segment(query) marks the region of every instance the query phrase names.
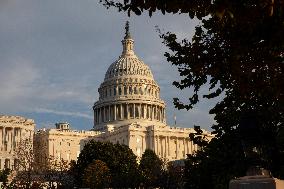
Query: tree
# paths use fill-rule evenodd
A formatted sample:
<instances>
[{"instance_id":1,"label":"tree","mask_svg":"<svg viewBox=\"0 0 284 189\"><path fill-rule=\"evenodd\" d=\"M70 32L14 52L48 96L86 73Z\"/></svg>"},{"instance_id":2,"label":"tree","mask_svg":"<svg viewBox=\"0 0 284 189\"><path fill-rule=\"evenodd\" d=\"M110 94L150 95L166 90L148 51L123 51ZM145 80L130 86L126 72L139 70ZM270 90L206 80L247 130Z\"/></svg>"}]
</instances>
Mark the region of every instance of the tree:
<instances>
[{"instance_id":1,"label":"tree","mask_svg":"<svg viewBox=\"0 0 284 189\"><path fill-rule=\"evenodd\" d=\"M6 185L8 181L8 176L10 175L11 171L10 169L2 169L4 170L0 170L0 182L4 183L2 184L5 185Z\"/></svg>"},{"instance_id":2,"label":"tree","mask_svg":"<svg viewBox=\"0 0 284 189\"><path fill-rule=\"evenodd\" d=\"M176 1L165 0L147 1L127 0L123 2L108 0L101 0L106 7L115 6L121 11L133 12L138 15L147 10L151 16L155 11L174 13L187 13L191 18L196 17L202 21L195 29L195 34L191 40L185 39L179 40L175 34L170 32L159 34L170 51L165 53L167 60L177 67L182 80L173 82L178 89L193 88L193 94L189 95L189 102L182 102L175 97L174 103L177 108L189 110L197 104L201 98L211 99L220 95L224 96L209 113L215 115L216 124L211 127L216 134L216 138L196 154L188 158L187 166L203 179L192 175L190 171L185 175L191 175L187 183L198 189L198 184L207 184L212 188L222 188L232 178L244 174L249 165L248 157L244 156L240 124L243 118L252 115L258 124L254 129L247 129L247 138L254 138L254 145L258 148L261 155L262 166L270 170L275 177L284 178L283 145L278 145L284 128L284 76L283 72L284 66L284 40L282 36L284 32L284 0L253 0L245 1L241 0L191 1L176 0ZM211 165L207 168L209 173L224 175L223 177L209 177L204 170L207 165ZM218 161L214 162L215 166L211 164L218 157ZM205 182L201 183L200 179L205 180ZM208 91L203 93L205 87ZM223 152L218 153L221 148ZM236 163L241 163L238 167ZM245 126L250 127L249 123Z\"/></svg>"},{"instance_id":3,"label":"tree","mask_svg":"<svg viewBox=\"0 0 284 189\"><path fill-rule=\"evenodd\" d=\"M62 158L55 158L54 156L50 156L45 162L48 162L44 166L39 169L39 171L43 178L42 177L43 183L44 181L47 186L45 187L51 188L55 185L59 188L68 188L73 187L74 181L74 180L69 170L72 168L70 168L74 162L70 162L70 163Z\"/></svg>"},{"instance_id":4,"label":"tree","mask_svg":"<svg viewBox=\"0 0 284 189\"><path fill-rule=\"evenodd\" d=\"M116 187L120 188L125 187L137 187L140 183L140 175L136 158L137 158L129 147L125 145L115 144L108 142L98 142L91 139L84 147L80 154L74 170L74 176L77 180L76 181L78 186L82 186L83 176L82 174L89 165L95 160L100 160L104 162L110 170L111 176L111 180L110 187Z\"/></svg>"},{"instance_id":5,"label":"tree","mask_svg":"<svg viewBox=\"0 0 284 189\"><path fill-rule=\"evenodd\" d=\"M17 186L19 188L24 188L28 189L32 187L33 181L33 175L36 168L35 162L34 160L33 141L29 138L25 138L27 139L22 139L18 144L17 149L16 147L15 154L17 159L17 163L15 166L16 171L17 169L17 174L15 178L13 180L13 185Z\"/></svg>"},{"instance_id":6,"label":"tree","mask_svg":"<svg viewBox=\"0 0 284 189\"><path fill-rule=\"evenodd\" d=\"M149 149L146 149L144 153L143 153L140 161L139 168L141 170L143 178L143 183L144 187L148 188L150 187L154 188L162 186L161 185L161 181L163 174L164 170L163 169L163 162L155 153L155 152Z\"/></svg>"},{"instance_id":7,"label":"tree","mask_svg":"<svg viewBox=\"0 0 284 189\"><path fill-rule=\"evenodd\" d=\"M166 172L167 174L168 179L167 184L167 188L183 188L184 186L184 166L182 165L176 165L172 162L169 162L167 168Z\"/></svg>"},{"instance_id":8,"label":"tree","mask_svg":"<svg viewBox=\"0 0 284 189\"><path fill-rule=\"evenodd\" d=\"M98 188L99 189L108 188L109 185L111 181L111 177L109 167L108 169L107 164L100 160L95 160L90 164L88 166L84 171L83 180L84 184L83 185L92 189Z\"/></svg>"}]
</instances>

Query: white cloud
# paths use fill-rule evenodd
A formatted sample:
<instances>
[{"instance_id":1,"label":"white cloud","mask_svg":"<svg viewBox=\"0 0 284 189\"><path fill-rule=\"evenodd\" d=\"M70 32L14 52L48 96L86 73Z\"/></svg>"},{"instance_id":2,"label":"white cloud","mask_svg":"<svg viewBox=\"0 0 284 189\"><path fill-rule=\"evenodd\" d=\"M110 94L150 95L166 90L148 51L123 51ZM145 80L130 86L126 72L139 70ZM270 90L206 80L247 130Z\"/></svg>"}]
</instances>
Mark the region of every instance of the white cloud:
<instances>
[{"instance_id":1,"label":"white cloud","mask_svg":"<svg viewBox=\"0 0 284 189\"><path fill-rule=\"evenodd\" d=\"M59 115L63 115L67 116L78 117L90 119L94 119L92 118L94 117L88 114L77 112L73 112L61 111L49 109L43 108L36 108L34 111L34 112L39 113L47 113Z\"/></svg>"},{"instance_id":2,"label":"white cloud","mask_svg":"<svg viewBox=\"0 0 284 189\"><path fill-rule=\"evenodd\" d=\"M162 30L176 32L179 38L190 37L194 31L195 21L190 20L187 15L176 15L155 13L151 18L145 14L141 16L132 16L128 18L125 13L119 13L114 9L108 10L95 1L57 0L44 1L28 0L23 3L21 0L11 0L0 3L0 104L0 112L5 114L6 112L18 114L36 111L60 116L64 115L73 117L91 119L93 116L79 112L87 112L98 97L97 89L102 81L108 67L119 55L121 51L121 40L124 34L124 22L130 19L132 35L135 41L135 47L137 55L150 66L157 82L161 87L162 98L166 101L170 117L176 111L182 123L189 124L183 126L193 126L193 121L188 119L189 115L205 120L204 125L211 122L206 111L197 114L173 110L172 98L184 94L170 84L179 76L175 68L162 56L167 49L155 30L155 25L159 25ZM35 117L42 123L40 113ZM67 112L70 108L75 112Z\"/></svg>"}]
</instances>

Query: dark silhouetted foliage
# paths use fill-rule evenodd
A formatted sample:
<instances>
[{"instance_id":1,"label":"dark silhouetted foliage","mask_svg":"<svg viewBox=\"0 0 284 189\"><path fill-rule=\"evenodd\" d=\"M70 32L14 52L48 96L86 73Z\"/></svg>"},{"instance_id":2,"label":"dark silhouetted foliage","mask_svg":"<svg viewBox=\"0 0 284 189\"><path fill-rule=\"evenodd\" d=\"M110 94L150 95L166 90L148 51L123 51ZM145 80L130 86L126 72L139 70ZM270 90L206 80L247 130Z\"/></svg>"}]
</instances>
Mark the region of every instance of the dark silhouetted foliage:
<instances>
[{"instance_id":1,"label":"dark silhouetted foliage","mask_svg":"<svg viewBox=\"0 0 284 189\"><path fill-rule=\"evenodd\" d=\"M111 178L110 187L117 188L124 188L135 187L139 186L140 182L140 175L136 158L132 151L128 146L124 145L117 144L113 144L109 142L98 142L91 140L84 147L79 156L77 163L73 169L72 167L72 172L77 180L77 184L82 187L83 174L86 168L95 160L101 160L106 164L109 169Z\"/></svg>"},{"instance_id":2,"label":"dark silhouetted foliage","mask_svg":"<svg viewBox=\"0 0 284 189\"><path fill-rule=\"evenodd\" d=\"M161 181L163 174L164 170L163 169L163 161L156 155L154 151L147 149L146 149L141 158L140 164L139 165L139 169L141 170L143 178L143 186L147 188L151 187L154 188L160 187L162 185Z\"/></svg>"},{"instance_id":3,"label":"dark silhouetted foliage","mask_svg":"<svg viewBox=\"0 0 284 189\"><path fill-rule=\"evenodd\" d=\"M178 68L182 80L172 82L178 89L191 88L193 93L189 95L189 102L182 102L176 97L173 102L178 109L191 109L203 98L210 99L220 96L225 96L208 113L215 115L215 123L212 128L217 137L207 145L195 155L189 156L187 164L187 184L193 188L226 188L230 179L244 174L251 162L244 154L245 145L241 144L244 138L256 147L260 153L262 166L270 170L275 177L284 178L284 150L283 145L284 113L284 71L284 0L234 0L228 1L224 0L206 1L164 0L126 0L122 2L114 0L100 0L107 7L117 7L119 11L133 12L138 15L145 11L151 16L154 12L159 11L163 13L177 13L188 14L190 18L197 17L201 22L195 29L195 33L192 39L178 39L174 33L168 32L159 34L170 51L165 53L167 60ZM244 136L240 123L245 114L254 114L258 129L246 129Z\"/></svg>"}]
</instances>

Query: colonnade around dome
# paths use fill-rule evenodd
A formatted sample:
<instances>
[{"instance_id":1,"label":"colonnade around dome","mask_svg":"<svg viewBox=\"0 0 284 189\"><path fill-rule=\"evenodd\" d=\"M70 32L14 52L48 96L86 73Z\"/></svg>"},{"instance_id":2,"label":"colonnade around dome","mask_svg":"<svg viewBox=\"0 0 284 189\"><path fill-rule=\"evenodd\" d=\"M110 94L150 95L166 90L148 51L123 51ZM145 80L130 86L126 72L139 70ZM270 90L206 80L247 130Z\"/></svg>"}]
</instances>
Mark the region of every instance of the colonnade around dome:
<instances>
[{"instance_id":1,"label":"colonnade around dome","mask_svg":"<svg viewBox=\"0 0 284 189\"><path fill-rule=\"evenodd\" d=\"M114 121L134 119L155 120L159 122L165 123L166 118L165 117L165 112L164 107L157 105L142 103L133 103L125 102L127 103L116 104L104 105L106 106L99 107L94 110L95 118L95 124L108 123L106 122Z\"/></svg>"}]
</instances>

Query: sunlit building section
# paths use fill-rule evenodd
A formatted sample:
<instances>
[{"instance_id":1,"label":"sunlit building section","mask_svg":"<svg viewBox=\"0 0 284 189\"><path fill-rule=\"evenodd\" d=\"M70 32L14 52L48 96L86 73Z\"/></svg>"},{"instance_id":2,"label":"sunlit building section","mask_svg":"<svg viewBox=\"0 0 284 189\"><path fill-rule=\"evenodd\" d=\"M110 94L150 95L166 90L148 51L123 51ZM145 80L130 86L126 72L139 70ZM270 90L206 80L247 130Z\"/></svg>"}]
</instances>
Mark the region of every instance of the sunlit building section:
<instances>
[{"instance_id":1,"label":"sunlit building section","mask_svg":"<svg viewBox=\"0 0 284 189\"><path fill-rule=\"evenodd\" d=\"M20 116L16 116L0 115L0 169L3 169L8 168L12 170L17 169L17 156L16 151L19 145L22 140L29 139L31 142L31 146L32 144L35 126L34 120L25 118Z\"/></svg>"},{"instance_id":2,"label":"sunlit building section","mask_svg":"<svg viewBox=\"0 0 284 189\"><path fill-rule=\"evenodd\" d=\"M186 158L187 154L191 154L199 148L189 140L189 134L195 132L193 128L173 127L166 124L166 104L160 97L160 88L156 81L148 65L138 58L134 51L134 41L131 36L128 23L127 21L125 36L122 41L122 52L118 59L110 65L105 74L104 80L98 89L99 95L99 99L93 104L94 119L94 123L92 131L79 131L71 130L68 123L58 123L54 129L42 129L36 133L35 141L36 149L40 154L39 161L43 162L50 157L68 160L76 160L80 152L89 140L106 141L122 144L129 146L138 157L141 157L146 149L151 149L162 158L170 160L177 160ZM208 141L214 136L204 130L203 135Z\"/></svg>"},{"instance_id":3,"label":"sunlit building section","mask_svg":"<svg viewBox=\"0 0 284 189\"><path fill-rule=\"evenodd\" d=\"M98 90L99 94L99 100L93 105L94 115L94 130L103 132L100 136L102 140L128 145L138 157L141 157L145 149L151 149L158 155L169 160L185 159L187 154L191 154L199 148L189 140L189 134L195 132L193 128L188 128L170 127L166 122L166 107L165 103L160 97L160 88L156 81L150 69L134 52L134 42L129 30L129 24L127 21L125 36L122 42L122 53L116 61L110 65L105 74L105 77ZM204 135L209 141L214 136L204 130Z\"/></svg>"},{"instance_id":4,"label":"sunlit building section","mask_svg":"<svg viewBox=\"0 0 284 189\"><path fill-rule=\"evenodd\" d=\"M61 123L56 123L55 128L47 129L42 129L38 130L35 134L34 141L34 150L36 153L35 157L37 163L45 165L51 160L62 160L67 161L76 160L80 153L80 143L82 139L87 140L88 138L92 138L100 133L96 131L87 131L81 130L79 131L70 129L70 125L66 121Z\"/></svg>"}]
</instances>

